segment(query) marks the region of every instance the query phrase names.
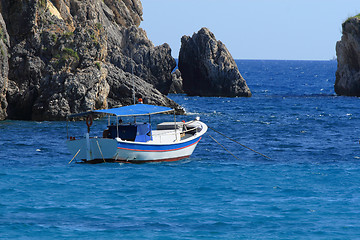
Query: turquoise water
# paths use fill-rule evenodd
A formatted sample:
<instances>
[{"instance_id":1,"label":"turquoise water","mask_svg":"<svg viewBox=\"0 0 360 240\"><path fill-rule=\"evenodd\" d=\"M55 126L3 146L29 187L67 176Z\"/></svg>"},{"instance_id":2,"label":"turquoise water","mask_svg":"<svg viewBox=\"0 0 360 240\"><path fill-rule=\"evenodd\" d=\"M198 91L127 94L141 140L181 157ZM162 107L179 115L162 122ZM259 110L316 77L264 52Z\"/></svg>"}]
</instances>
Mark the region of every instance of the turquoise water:
<instances>
[{"instance_id":1,"label":"turquoise water","mask_svg":"<svg viewBox=\"0 0 360 240\"><path fill-rule=\"evenodd\" d=\"M44 122L6 121L0 122L0 238L7 239L235 239L353 239L360 238L360 158L359 131L360 119L358 98L336 97L333 90L336 62L290 61L242 61L237 63L253 94L253 98L205 98L171 94L171 98L183 105L190 114L177 119L189 120L198 116L209 125L247 146L271 157L267 159L232 142L209 130L209 134L222 144L239 159L234 158L207 135L201 141L190 159L171 163L143 164L139 165L110 163L94 165L68 164L72 157L66 150L66 122ZM72 131L86 131L86 123L74 123ZM94 122L94 132L100 132L105 120ZM160 116L153 121L169 121L168 116Z\"/></svg>"}]
</instances>

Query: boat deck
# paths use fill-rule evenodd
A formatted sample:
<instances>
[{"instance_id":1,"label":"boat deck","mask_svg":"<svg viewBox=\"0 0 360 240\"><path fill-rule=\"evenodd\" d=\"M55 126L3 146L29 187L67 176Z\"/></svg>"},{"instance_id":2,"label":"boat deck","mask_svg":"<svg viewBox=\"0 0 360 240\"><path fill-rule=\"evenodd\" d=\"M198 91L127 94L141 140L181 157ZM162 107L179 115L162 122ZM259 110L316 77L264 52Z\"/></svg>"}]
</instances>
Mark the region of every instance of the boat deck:
<instances>
[{"instance_id":1,"label":"boat deck","mask_svg":"<svg viewBox=\"0 0 360 240\"><path fill-rule=\"evenodd\" d=\"M176 131L176 133L175 134L175 130L153 130L152 133L152 142L157 143L166 143L179 141L181 139L180 135L180 131Z\"/></svg>"}]
</instances>

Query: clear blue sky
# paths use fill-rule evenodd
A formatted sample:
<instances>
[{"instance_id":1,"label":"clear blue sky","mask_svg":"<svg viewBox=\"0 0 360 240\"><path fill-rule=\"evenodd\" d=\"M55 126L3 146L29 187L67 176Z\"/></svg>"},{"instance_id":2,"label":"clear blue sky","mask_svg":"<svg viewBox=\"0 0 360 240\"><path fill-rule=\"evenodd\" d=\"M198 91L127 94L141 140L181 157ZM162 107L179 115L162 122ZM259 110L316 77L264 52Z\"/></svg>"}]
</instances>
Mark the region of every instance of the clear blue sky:
<instances>
[{"instance_id":1,"label":"clear blue sky","mask_svg":"<svg viewBox=\"0 0 360 240\"><path fill-rule=\"evenodd\" d=\"M173 57L177 58L181 43L181 36L186 35L191 35L202 27L207 27L215 34L216 38L226 44L234 59L270 59L327 60L336 56L335 49L336 42L341 39L341 24L349 17L360 13L360 0L349 0L142 0L144 21L139 25L146 31L149 38L156 46L166 42L171 46Z\"/></svg>"}]
</instances>

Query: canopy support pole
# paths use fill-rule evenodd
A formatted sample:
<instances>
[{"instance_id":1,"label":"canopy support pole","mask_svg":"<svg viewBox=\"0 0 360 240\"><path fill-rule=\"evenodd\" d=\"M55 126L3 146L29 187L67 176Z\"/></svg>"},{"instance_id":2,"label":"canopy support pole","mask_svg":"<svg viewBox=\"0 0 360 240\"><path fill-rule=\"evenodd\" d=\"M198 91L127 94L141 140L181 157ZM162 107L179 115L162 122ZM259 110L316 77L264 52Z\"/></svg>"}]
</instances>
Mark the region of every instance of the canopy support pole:
<instances>
[{"instance_id":1,"label":"canopy support pole","mask_svg":"<svg viewBox=\"0 0 360 240\"><path fill-rule=\"evenodd\" d=\"M87 150L86 155L87 161L92 160L91 147L90 142L89 133L86 133L86 138Z\"/></svg>"},{"instance_id":2,"label":"canopy support pole","mask_svg":"<svg viewBox=\"0 0 360 240\"><path fill-rule=\"evenodd\" d=\"M118 116L116 116L116 120L117 132L117 138L119 138L119 134L118 127L119 123L118 120Z\"/></svg>"},{"instance_id":3,"label":"canopy support pole","mask_svg":"<svg viewBox=\"0 0 360 240\"><path fill-rule=\"evenodd\" d=\"M175 134L175 141L179 140L177 138L177 129L176 118L175 109L174 111L174 120Z\"/></svg>"},{"instance_id":4,"label":"canopy support pole","mask_svg":"<svg viewBox=\"0 0 360 240\"><path fill-rule=\"evenodd\" d=\"M152 132L151 125L151 114L149 114L149 118L150 130L150 139L153 140Z\"/></svg>"}]
</instances>

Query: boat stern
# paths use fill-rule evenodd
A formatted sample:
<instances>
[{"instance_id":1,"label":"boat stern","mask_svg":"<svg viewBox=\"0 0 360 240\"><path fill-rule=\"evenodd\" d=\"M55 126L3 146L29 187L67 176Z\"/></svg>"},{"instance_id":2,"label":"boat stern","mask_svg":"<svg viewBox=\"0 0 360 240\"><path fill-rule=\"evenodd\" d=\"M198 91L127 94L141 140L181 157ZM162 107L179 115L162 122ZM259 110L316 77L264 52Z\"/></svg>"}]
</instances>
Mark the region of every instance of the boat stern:
<instances>
[{"instance_id":1,"label":"boat stern","mask_svg":"<svg viewBox=\"0 0 360 240\"><path fill-rule=\"evenodd\" d=\"M112 160L116 157L117 147L117 142L115 139L97 138L83 138L85 139L69 140L66 143L68 148L71 154L74 156L76 155L76 158L85 161L90 161L98 159L101 160Z\"/></svg>"}]
</instances>

